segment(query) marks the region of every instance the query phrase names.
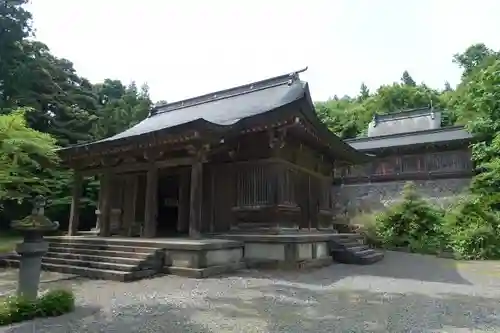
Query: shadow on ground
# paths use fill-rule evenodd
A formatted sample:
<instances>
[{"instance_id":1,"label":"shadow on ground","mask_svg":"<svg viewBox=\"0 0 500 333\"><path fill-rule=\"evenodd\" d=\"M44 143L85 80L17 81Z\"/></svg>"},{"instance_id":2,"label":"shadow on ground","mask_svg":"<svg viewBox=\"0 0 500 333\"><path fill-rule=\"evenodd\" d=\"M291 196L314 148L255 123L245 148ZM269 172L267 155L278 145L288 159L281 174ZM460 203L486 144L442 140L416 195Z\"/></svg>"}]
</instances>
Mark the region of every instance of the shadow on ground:
<instances>
[{"instance_id":1,"label":"shadow on ground","mask_svg":"<svg viewBox=\"0 0 500 333\"><path fill-rule=\"evenodd\" d=\"M267 271L263 270L255 271L244 271L234 274L237 276L259 278L283 279L291 282L295 282L322 285L329 285L347 277L359 275L366 275L399 279L408 279L420 281L467 285L473 284L458 271L457 261L450 259L439 258L429 255L424 255L387 251L383 260L375 264L362 266L358 265L334 264L329 267L304 271Z\"/></svg>"},{"instance_id":2,"label":"shadow on ground","mask_svg":"<svg viewBox=\"0 0 500 333\"><path fill-rule=\"evenodd\" d=\"M112 313L106 313L100 312L100 309L91 307L79 307L72 313L56 318L57 322L53 318L41 319L34 321L18 324L2 331L0 326L0 332L11 333L71 333L75 332L82 333L111 332L124 333L173 333L177 332L204 333L211 333L214 332L190 320L193 310L176 308L165 304L138 304L133 306L117 306Z\"/></svg>"},{"instance_id":3,"label":"shadow on ground","mask_svg":"<svg viewBox=\"0 0 500 333\"><path fill-rule=\"evenodd\" d=\"M239 299L235 297L208 299L216 310L223 312L224 317L247 319L252 316L267 323L268 332L414 332L443 332L466 328L472 331L479 329L490 331L500 331L500 317L498 299L493 299L455 294L448 294L431 296L417 293L407 294L378 293L366 291L314 290L286 285L275 284L271 287L258 287L261 297L250 299Z\"/></svg>"}]
</instances>

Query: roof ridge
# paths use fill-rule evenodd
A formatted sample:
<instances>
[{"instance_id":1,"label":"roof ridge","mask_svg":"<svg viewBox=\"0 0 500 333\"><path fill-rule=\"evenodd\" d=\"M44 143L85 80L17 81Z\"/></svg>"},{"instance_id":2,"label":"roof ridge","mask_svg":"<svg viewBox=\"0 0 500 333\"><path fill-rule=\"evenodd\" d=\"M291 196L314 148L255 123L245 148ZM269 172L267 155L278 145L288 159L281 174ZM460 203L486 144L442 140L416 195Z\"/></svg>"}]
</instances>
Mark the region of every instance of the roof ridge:
<instances>
[{"instance_id":1,"label":"roof ridge","mask_svg":"<svg viewBox=\"0 0 500 333\"><path fill-rule=\"evenodd\" d=\"M359 141L371 141L389 138L396 137L402 137L416 135L421 134L436 133L464 129L462 130L466 130L465 126L461 125L452 125L454 126L449 126L431 129L414 131L410 132L396 133L389 134L377 136L367 137L358 137L354 138L344 139L344 141L349 143Z\"/></svg>"},{"instance_id":2,"label":"roof ridge","mask_svg":"<svg viewBox=\"0 0 500 333\"><path fill-rule=\"evenodd\" d=\"M427 113L431 113L433 112L435 113L444 111L443 109L439 108L435 108L431 106L425 106L427 107L422 107L407 109L400 110L395 112L383 113L379 114L375 112L374 117L375 118L379 121L383 121L395 119L403 117L409 117L413 115L417 116L419 115L423 115ZM421 112L423 111L428 111L426 112Z\"/></svg>"},{"instance_id":3,"label":"roof ridge","mask_svg":"<svg viewBox=\"0 0 500 333\"><path fill-rule=\"evenodd\" d=\"M299 73L306 71L308 67L306 67L300 70L262 80L257 81L234 87L221 90L190 98L170 103L161 104L153 107L148 117L151 117L161 113L173 111L195 105L214 101L226 98L244 94L260 90L269 88L286 83L291 84L299 79Z\"/></svg>"}]
</instances>

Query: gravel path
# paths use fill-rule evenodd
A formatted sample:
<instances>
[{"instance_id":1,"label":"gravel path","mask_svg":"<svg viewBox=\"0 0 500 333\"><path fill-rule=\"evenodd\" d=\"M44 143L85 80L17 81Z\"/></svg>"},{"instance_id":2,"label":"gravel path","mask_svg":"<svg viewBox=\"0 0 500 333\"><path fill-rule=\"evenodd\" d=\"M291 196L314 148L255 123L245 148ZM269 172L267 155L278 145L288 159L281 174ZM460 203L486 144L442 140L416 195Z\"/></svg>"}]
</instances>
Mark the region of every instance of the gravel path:
<instances>
[{"instance_id":1,"label":"gravel path","mask_svg":"<svg viewBox=\"0 0 500 333\"><path fill-rule=\"evenodd\" d=\"M0 328L0 332L21 333L118 332L122 333L229 332L233 333L282 332L290 333L327 332L500 332L500 262L458 262L426 256L389 252L383 262L370 266L333 265L327 268L306 272L270 272L244 271L228 277L198 280L169 276L125 284L101 281L75 280L58 283L72 286L78 297L78 308L74 313L56 318L46 319Z\"/></svg>"}]
</instances>

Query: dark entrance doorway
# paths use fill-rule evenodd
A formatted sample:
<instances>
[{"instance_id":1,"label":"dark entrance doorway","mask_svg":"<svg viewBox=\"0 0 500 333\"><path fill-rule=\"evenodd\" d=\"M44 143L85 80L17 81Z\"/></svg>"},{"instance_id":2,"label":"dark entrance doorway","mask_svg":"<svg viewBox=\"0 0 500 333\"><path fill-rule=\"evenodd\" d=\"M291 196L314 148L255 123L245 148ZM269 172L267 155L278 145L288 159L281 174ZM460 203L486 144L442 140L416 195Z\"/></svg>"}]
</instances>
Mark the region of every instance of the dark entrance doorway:
<instances>
[{"instance_id":1,"label":"dark entrance doorway","mask_svg":"<svg viewBox=\"0 0 500 333\"><path fill-rule=\"evenodd\" d=\"M172 237L181 236L180 230L178 230L179 210L179 195L180 177L176 174L166 174L161 176L160 174L158 188L158 206L157 229L156 235L159 237Z\"/></svg>"}]
</instances>

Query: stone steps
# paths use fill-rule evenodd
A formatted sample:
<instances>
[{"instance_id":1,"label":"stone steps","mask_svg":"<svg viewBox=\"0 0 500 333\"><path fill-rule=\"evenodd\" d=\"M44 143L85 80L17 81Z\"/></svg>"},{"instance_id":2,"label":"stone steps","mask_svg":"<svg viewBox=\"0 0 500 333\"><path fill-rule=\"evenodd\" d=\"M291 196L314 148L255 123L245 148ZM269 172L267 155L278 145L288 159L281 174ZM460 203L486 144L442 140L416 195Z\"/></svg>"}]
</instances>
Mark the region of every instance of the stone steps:
<instances>
[{"instance_id":1,"label":"stone steps","mask_svg":"<svg viewBox=\"0 0 500 333\"><path fill-rule=\"evenodd\" d=\"M135 259L140 259L144 260L148 259L151 255L151 253L141 252L133 252L105 250L91 249L80 248L77 252L82 256L102 256L110 258L113 257ZM55 253L63 255L66 254L75 255L75 249L59 246L49 246L50 253Z\"/></svg>"},{"instance_id":2,"label":"stone steps","mask_svg":"<svg viewBox=\"0 0 500 333\"><path fill-rule=\"evenodd\" d=\"M350 235L342 234L344 236L336 238L330 242L330 249L333 259L338 262L348 264L366 265L375 263L383 259L384 255L382 252L375 250L364 244L364 240L363 236L355 234Z\"/></svg>"},{"instance_id":3,"label":"stone steps","mask_svg":"<svg viewBox=\"0 0 500 333\"><path fill-rule=\"evenodd\" d=\"M129 265L141 267L146 265L153 264L154 256L149 255L143 258L132 258L124 256L107 256L103 254L88 255L80 252L78 253L70 253L50 252L50 251L43 257L45 258L59 260L79 260L92 262L101 261L108 263Z\"/></svg>"},{"instance_id":4,"label":"stone steps","mask_svg":"<svg viewBox=\"0 0 500 333\"><path fill-rule=\"evenodd\" d=\"M48 238L49 244L49 250L42 259L42 269L49 271L78 275L89 278L112 280L126 282L153 276L162 272L163 261L163 257L159 248L152 246L147 247L143 246L138 246L133 242L129 242L122 244L118 244L104 240L96 242L88 239L78 239L72 240L52 238ZM1 260L3 264L12 267L19 267L19 255L13 254Z\"/></svg>"},{"instance_id":5,"label":"stone steps","mask_svg":"<svg viewBox=\"0 0 500 333\"><path fill-rule=\"evenodd\" d=\"M149 253L153 252L158 248L150 247L139 247L134 244L124 245L115 245L114 243L102 244L96 244L92 242L86 243L83 240L78 242L59 242L55 243L49 242L49 250L53 248L61 248L84 249L88 249L102 251L104 250L107 251L130 252L135 253Z\"/></svg>"}]
</instances>

